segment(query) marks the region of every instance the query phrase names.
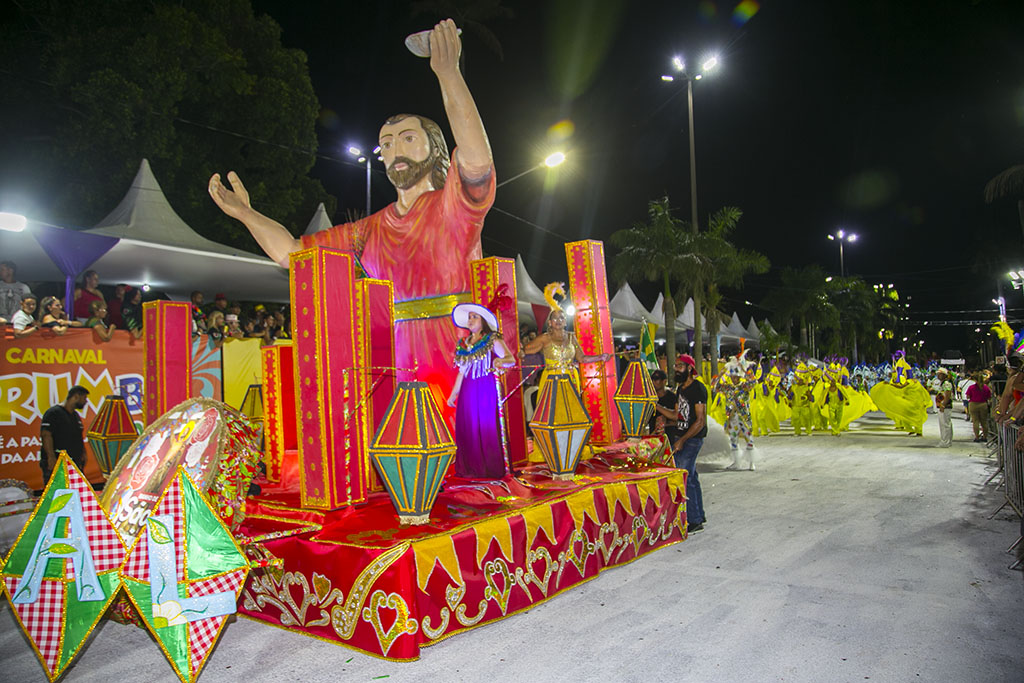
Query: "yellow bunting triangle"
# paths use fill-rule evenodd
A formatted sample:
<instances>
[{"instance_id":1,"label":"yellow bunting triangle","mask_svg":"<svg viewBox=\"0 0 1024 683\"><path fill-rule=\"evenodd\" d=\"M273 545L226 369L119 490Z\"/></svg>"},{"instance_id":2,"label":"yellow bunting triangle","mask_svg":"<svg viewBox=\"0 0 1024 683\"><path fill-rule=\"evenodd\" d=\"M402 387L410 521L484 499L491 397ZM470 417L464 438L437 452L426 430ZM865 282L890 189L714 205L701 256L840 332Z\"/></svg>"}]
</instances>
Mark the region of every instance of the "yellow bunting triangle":
<instances>
[{"instance_id":1,"label":"yellow bunting triangle","mask_svg":"<svg viewBox=\"0 0 1024 683\"><path fill-rule=\"evenodd\" d=\"M453 536L447 534L443 534L412 543L416 562L417 580L420 590L426 592L428 583L436 563L440 563L456 585L461 585L463 581L458 559L455 551Z\"/></svg>"},{"instance_id":2,"label":"yellow bunting triangle","mask_svg":"<svg viewBox=\"0 0 1024 683\"><path fill-rule=\"evenodd\" d=\"M527 550L533 549L533 543L539 529L543 529L546 533L548 540L553 543L556 540L554 535L552 505L543 504L528 509L524 511L522 516L526 527L526 535L527 533L526 546Z\"/></svg>"},{"instance_id":3,"label":"yellow bunting triangle","mask_svg":"<svg viewBox=\"0 0 1024 683\"><path fill-rule=\"evenodd\" d=\"M566 500L568 506L575 523L575 529L578 530L582 528L584 515L589 516L596 525L602 524L597 515L595 501L594 490L590 489L586 489L570 495Z\"/></svg>"},{"instance_id":4,"label":"yellow bunting triangle","mask_svg":"<svg viewBox=\"0 0 1024 683\"><path fill-rule=\"evenodd\" d=\"M657 508L661 503L660 479L653 479L641 481L637 483L637 488L640 498L640 515L645 510L647 499L653 499Z\"/></svg>"},{"instance_id":5,"label":"yellow bunting triangle","mask_svg":"<svg viewBox=\"0 0 1024 683\"><path fill-rule=\"evenodd\" d=\"M634 515L633 505L627 485L620 482L603 487L608 507L609 521L613 521L615 517L615 511L617 500L629 517Z\"/></svg>"},{"instance_id":6,"label":"yellow bunting triangle","mask_svg":"<svg viewBox=\"0 0 1024 683\"><path fill-rule=\"evenodd\" d=\"M512 543L511 530L507 518L498 516L474 527L477 540L477 565L482 568L484 557L488 551L492 540L496 540L502 555L510 562L512 561Z\"/></svg>"}]
</instances>

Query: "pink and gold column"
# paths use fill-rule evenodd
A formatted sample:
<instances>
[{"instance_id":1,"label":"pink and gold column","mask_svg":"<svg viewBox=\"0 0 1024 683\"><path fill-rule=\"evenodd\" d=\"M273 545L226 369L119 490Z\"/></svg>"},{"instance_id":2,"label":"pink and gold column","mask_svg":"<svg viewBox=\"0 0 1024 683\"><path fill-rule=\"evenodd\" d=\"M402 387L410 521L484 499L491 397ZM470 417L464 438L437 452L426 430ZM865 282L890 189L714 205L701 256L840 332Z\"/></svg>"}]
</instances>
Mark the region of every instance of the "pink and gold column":
<instances>
[{"instance_id":1,"label":"pink and gold column","mask_svg":"<svg viewBox=\"0 0 1024 683\"><path fill-rule=\"evenodd\" d=\"M473 301L488 306L501 285L508 285L503 294L511 299L508 309L499 309L496 313L504 342L514 357L520 351L518 312L516 306L517 293L515 277L515 261L510 259L491 257L472 261L470 265ZM512 390L503 407L503 416L508 441L510 461L513 467L521 467L527 465L526 430L523 391L519 386L522 380L521 372L518 367L508 370L502 377L502 399Z\"/></svg>"},{"instance_id":2,"label":"pink and gold column","mask_svg":"<svg viewBox=\"0 0 1024 683\"><path fill-rule=\"evenodd\" d=\"M584 240L565 244L571 295L575 307L574 324L577 337L583 352L588 355L615 353L608 303L607 281L602 241ZM582 396L594 424L590 439L593 444L608 444L619 440L621 427L619 416L614 406L614 396L617 386L615 362L614 358L604 362L581 364Z\"/></svg>"},{"instance_id":3,"label":"pink and gold column","mask_svg":"<svg viewBox=\"0 0 1024 683\"><path fill-rule=\"evenodd\" d=\"M166 301L153 301L143 304L143 312L145 336L144 351L145 396L144 415L146 425L150 424L170 409L190 398L192 367L192 343L191 339L192 321L190 303Z\"/></svg>"},{"instance_id":4,"label":"pink and gold column","mask_svg":"<svg viewBox=\"0 0 1024 683\"><path fill-rule=\"evenodd\" d=\"M351 255L343 251L319 247L292 253L290 267L293 337L295 360L295 389L298 413L298 439L301 505L317 509L334 509L365 501L371 482L367 449L372 432L367 435L364 411L371 410L372 402L365 399L364 385L366 337L366 306L374 297L372 288L357 281Z\"/></svg>"}]
</instances>

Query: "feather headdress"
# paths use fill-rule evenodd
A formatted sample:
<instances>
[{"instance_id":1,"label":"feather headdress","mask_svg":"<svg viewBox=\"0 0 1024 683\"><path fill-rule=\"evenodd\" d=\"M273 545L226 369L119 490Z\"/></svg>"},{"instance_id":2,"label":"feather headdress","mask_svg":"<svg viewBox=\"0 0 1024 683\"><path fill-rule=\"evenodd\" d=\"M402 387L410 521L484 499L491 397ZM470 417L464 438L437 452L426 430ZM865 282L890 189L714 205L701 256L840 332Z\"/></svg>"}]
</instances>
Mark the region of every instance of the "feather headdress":
<instances>
[{"instance_id":1,"label":"feather headdress","mask_svg":"<svg viewBox=\"0 0 1024 683\"><path fill-rule=\"evenodd\" d=\"M564 298L565 296L564 283L556 282L551 282L544 289L544 297L552 312L563 310L558 302L554 297L555 293Z\"/></svg>"}]
</instances>

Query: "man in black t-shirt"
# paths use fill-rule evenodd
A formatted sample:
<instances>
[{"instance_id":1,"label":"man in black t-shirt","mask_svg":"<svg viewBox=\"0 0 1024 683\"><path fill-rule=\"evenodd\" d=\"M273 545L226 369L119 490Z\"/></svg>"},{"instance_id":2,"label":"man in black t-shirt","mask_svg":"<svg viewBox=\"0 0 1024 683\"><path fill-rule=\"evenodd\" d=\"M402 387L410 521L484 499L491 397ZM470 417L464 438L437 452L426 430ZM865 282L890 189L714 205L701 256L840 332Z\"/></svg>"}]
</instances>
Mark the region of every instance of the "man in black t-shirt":
<instances>
[{"instance_id":1,"label":"man in black t-shirt","mask_svg":"<svg viewBox=\"0 0 1024 683\"><path fill-rule=\"evenodd\" d=\"M42 449L39 462L43 473L44 487L58 461L59 451L66 451L78 467L83 470L85 466L85 455L83 439L83 423L77 411L85 407L89 391L80 385L75 385L69 391L64 403L50 408L42 416L41 431Z\"/></svg>"},{"instance_id":2,"label":"man in black t-shirt","mask_svg":"<svg viewBox=\"0 0 1024 683\"><path fill-rule=\"evenodd\" d=\"M679 435L673 445L675 466L688 471L686 484L688 532L702 531L706 519L702 499L702 493L696 467L696 460L707 434L706 411L708 396L707 388L697 379L694 360L689 354L682 354L676 364L676 377L680 381L677 406L677 431Z\"/></svg>"},{"instance_id":3,"label":"man in black t-shirt","mask_svg":"<svg viewBox=\"0 0 1024 683\"><path fill-rule=\"evenodd\" d=\"M654 434L658 433L658 426L661 422L664 426L664 432L671 444L681 435L676 431L677 411L676 413L678 399L677 395L666 388L667 376L665 372L659 369L651 372L651 378L658 396L655 406L655 412L652 416L649 423L649 433Z\"/></svg>"}]
</instances>

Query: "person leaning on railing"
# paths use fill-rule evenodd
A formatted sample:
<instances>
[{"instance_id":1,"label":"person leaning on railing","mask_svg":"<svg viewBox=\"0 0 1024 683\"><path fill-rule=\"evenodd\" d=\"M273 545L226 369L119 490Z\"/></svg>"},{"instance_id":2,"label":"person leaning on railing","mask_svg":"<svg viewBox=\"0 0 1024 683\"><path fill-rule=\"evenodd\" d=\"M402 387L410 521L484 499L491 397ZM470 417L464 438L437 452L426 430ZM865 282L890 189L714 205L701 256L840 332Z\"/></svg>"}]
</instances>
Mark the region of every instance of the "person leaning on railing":
<instances>
[{"instance_id":1,"label":"person leaning on railing","mask_svg":"<svg viewBox=\"0 0 1024 683\"><path fill-rule=\"evenodd\" d=\"M1024 420L1024 401L1019 400L1024 393L1024 372L1022 372L1022 360L1020 356L1015 355L1008 358L1008 376L1004 387L996 403L995 411L995 419L997 423L1011 422L1015 424Z\"/></svg>"},{"instance_id":2,"label":"person leaning on railing","mask_svg":"<svg viewBox=\"0 0 1024 683\"><path fill-rule=\"evenodd\" d=\"M23 338L31 335L37 332L41 326L35 315L37 308L38 301L34 294L29 293L25 295L21 302L20 308L14 315L10 321L13 327L15 338Z\"/></svg>"}]
</instances>

